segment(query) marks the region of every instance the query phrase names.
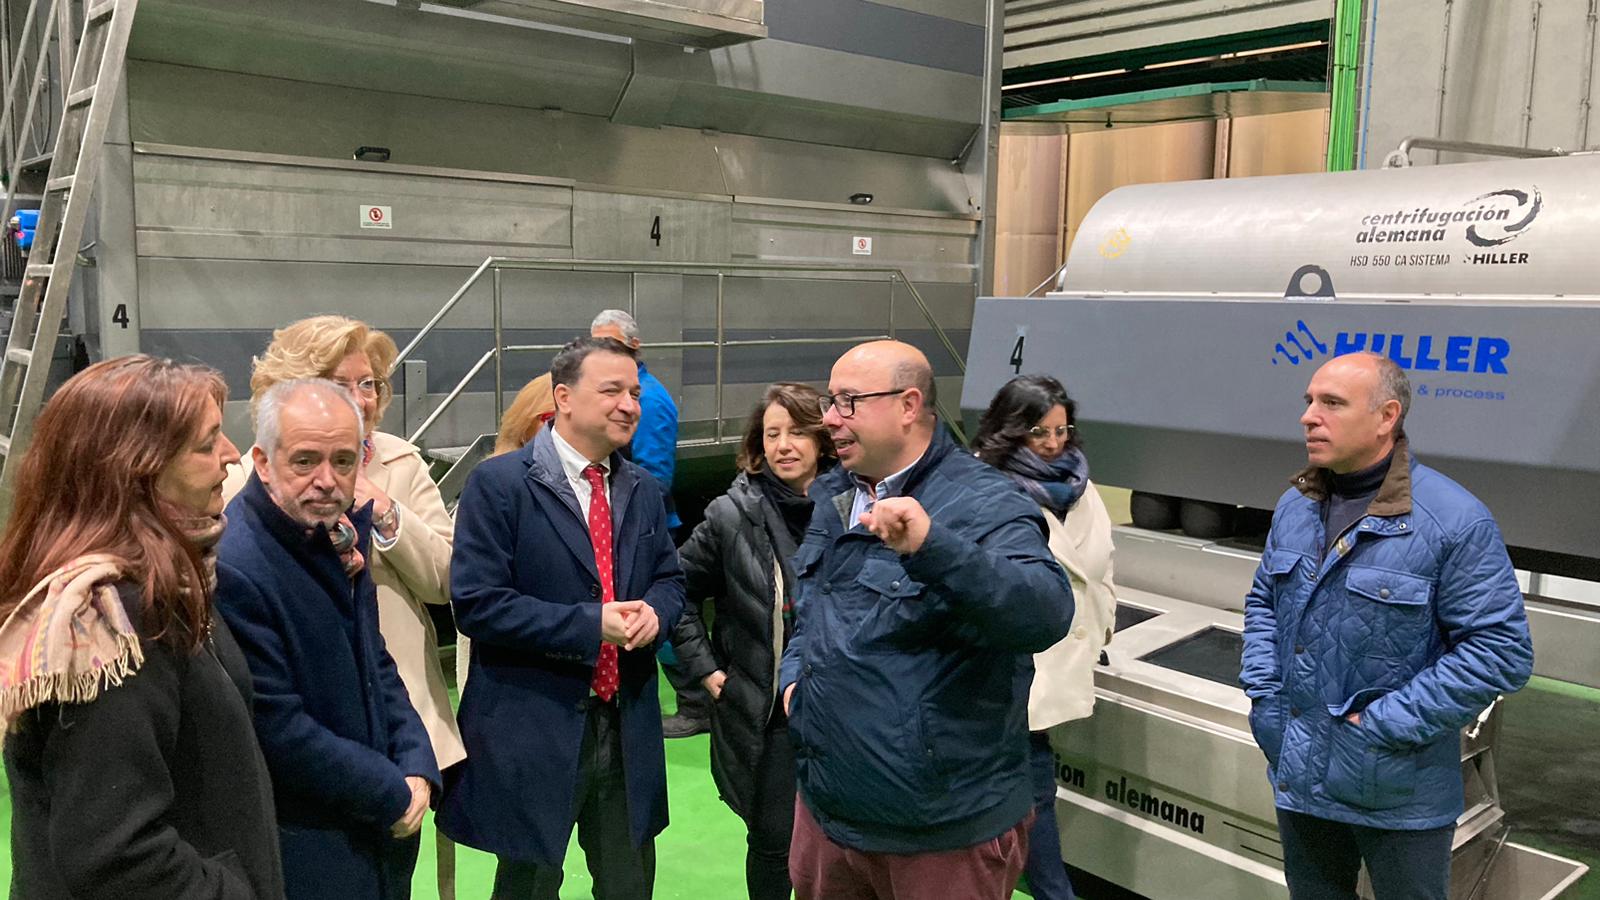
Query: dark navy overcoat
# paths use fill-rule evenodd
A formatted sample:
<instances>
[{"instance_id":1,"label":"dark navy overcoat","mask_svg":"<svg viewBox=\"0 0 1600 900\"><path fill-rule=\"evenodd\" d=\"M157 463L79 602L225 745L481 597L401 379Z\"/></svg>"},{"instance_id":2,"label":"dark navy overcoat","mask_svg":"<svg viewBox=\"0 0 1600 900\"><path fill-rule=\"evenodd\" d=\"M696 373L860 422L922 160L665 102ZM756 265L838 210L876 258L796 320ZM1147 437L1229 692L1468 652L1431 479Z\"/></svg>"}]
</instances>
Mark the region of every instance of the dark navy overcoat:
<instances>
[{"instance_id":1,"label":"dark navy overcoat","mask_svg":"<svg viewBox=\"0 0 1600 900\"><path fill-rule=\"evenodd\" d=\"M375 591L367 569L351 580L322 528L311 534L277 507L255 474L226 510L228 524L219 547L217 604L245 655L253 677L255 727L273 781L287 899L392 900L408 897L419 840L393 840L389 828L404 814L411 800L405 777L422 776L439 790L439 774L429 740L380 635ZM358 548L370 559L370 505L351 514L359 535Z\"/></svg>"},{"instance_id":2,"label":"dark navy overcoat","mask_svg":"<svg viewBox=\"0 0 1600 900\"><path fill-rule=\"evenodd\" d=\"M586 520L562 468L548 427L522 450L484 461L469 477L458 508L451 571L452 597L458 629L472 640L469 671L458 714L468 759L451 769L438 819L439 830L460 843L520 861L561 865L573 826L573 806L592 677L600 646L601 589ZM684 585L658 482L616 453L610 459L616 599L646 601L661 621L656 645L669 634L683 609ZM619 709L631 834L636 846L664 829L669 818L654 645L620 653Z\"/></svg>"}]
</instances>

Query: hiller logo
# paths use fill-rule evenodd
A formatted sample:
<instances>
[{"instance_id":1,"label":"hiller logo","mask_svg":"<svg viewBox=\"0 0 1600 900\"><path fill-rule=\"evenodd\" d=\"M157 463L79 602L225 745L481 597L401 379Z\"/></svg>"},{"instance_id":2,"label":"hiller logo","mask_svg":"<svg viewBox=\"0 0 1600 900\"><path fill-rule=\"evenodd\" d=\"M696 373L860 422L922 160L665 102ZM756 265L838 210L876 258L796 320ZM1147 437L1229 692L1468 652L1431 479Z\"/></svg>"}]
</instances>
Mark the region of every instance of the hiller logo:
<instances>
[{"instance_id":1,"label":"hiller logo","mask_svg":"<svg viewBox=\"0 0 1600 900\"><path fill-rule=\"evenodd\" d=\"M1506 375L1508 371L1506 363L1511 351L1511 343L1502 337L1457 335L1441 337L1426 334L1413 336L1401 333L1373 332L1338 332L1331 347L1320 340L1303 320L1297 320L1295 330L1285 332L1283 339L1275 344L1272 365L1278 365L1282 359L1295 366L1321 358L1368 351L1387 356L1404 370Z\"/></svg>"}]
</instances>

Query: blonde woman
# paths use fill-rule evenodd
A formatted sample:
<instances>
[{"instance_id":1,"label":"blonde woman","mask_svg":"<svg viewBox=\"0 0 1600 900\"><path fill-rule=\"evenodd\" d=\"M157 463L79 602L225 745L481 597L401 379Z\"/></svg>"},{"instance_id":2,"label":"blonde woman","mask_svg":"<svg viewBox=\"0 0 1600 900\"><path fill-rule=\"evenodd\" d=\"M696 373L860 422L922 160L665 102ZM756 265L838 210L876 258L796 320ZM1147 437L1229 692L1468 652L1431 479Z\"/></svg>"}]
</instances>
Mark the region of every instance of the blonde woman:
<instances>
[{"instance_id":1,"label":"blonde woman","mask_svg":"<svg viewBox=\"0 0 1600 900\"><path fill-rule=\"evenodd\" d=\"M274 332L272 343L252 362L252 412L257 398L276 383L307 377L327 378L349 389L361 408L366 435L364 465L357 479L355 506L373 503L372 576L377 588L380 630L412 702L428 732L440 771L464 759L466 753L449 699L447 684L439 662L437 633L425 605L450 603L449 572L454 526L418 448L399 437L376 430L393 396L386 374L399 352L390 336L354 319L335 314L302 319ZM243 488L249 474L246 467L236 467L224 487L229 498ZM439 867L442 893L445 888L446 858Z\"/></svg>"},{"instance_id":2,"label":"blonde woman","mask_svg":"<svg viewBox=\"0 0 1600 900\"><path fill-rule=\"evenodd\" d=\"M546 372L529 381L506 409L503 415L493 452L496 456L520 449L528 443L542 426L554 417L555 407L550 373Z\"/></svg>"}]
</instances>

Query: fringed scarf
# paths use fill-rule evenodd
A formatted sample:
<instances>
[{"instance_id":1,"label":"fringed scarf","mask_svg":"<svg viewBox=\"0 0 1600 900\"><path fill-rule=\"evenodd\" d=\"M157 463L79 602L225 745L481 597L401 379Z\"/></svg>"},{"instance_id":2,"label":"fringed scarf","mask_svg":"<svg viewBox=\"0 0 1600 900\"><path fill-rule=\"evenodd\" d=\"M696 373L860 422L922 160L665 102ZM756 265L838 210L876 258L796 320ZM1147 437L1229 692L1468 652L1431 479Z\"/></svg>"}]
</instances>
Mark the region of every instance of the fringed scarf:
<instances>
[{"instance_id":1,"label":"fringed scarf","mask_svg":"<svg viewBox=\"0 0 1600 900\"><path fill-rule=\"evenodd\" d=\"M138 634L114 586L124 575L126 562L107 554L89 554L70 561L34 586L0 627L0 718L8 731L25 711L48 703L79 704L92 702L104 688L119 685L142 665L144 657ZM208 596L215 586L216 546L225 525L224 517L174 517L200 553Z\"/></svg>"},{"instance_id":2,"label":"fringed scarf","mask_svg":"<svg viewBox=\"0 0 1600 900\"><path fill-rule=\"evenodd\" d=\"M226 517L222 515L214 516L187 516L168 506L167 510L191 544L200 553L201 569L206 595L211 596L215 590L216 584L217 548L226 525Z\"/></svg>"},{"instance_id":3,"label":"fringed scarf","mask_svg":"<svg viewBox=\"0 0 1600 900\"><path fill-rule=\"evenodd\" d=\"M40 581L25 597L0 628L0 715L8 731L25 711L47 703L86 703L95 699L102 688L117 685L139 668L144 659L138 636L114 586L122 574L121 561L109 555L97 554L77 558Z\"/></svg>"}]
</instances>

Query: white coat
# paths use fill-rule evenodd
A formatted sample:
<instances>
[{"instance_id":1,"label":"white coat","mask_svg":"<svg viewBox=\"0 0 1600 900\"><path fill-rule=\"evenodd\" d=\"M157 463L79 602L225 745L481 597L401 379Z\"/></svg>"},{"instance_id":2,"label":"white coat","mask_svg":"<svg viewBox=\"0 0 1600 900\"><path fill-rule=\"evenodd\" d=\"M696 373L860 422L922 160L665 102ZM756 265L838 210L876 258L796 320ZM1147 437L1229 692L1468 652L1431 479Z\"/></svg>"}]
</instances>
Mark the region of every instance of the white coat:
<instances>
[{"instance_id":1,"label":"white coat","mask_svg":"<svg viewBox=\"0 0 1600 900\"><path fill-rule=\"evenodd\" d=\"M1049 527L1048 546L1057 560L1067 571L1074 596L1076 612L1068 635L1049 649L1035 655L1035 675L1028 706L1030 731L1042 731L1064 722L1090 716L1094 703L1093 669L1104 646L1110 642L1115 619L1116 594L1113 582L1111 520L1096 488L1091 482L1080 500L1070 510L1064 522L1046 509L1044 515Z\"/></svg>"}]
</instances>

